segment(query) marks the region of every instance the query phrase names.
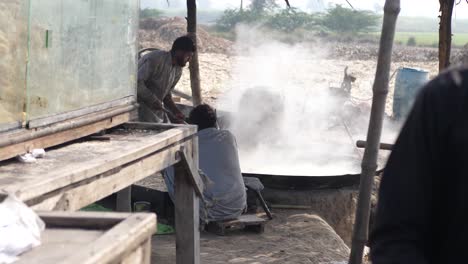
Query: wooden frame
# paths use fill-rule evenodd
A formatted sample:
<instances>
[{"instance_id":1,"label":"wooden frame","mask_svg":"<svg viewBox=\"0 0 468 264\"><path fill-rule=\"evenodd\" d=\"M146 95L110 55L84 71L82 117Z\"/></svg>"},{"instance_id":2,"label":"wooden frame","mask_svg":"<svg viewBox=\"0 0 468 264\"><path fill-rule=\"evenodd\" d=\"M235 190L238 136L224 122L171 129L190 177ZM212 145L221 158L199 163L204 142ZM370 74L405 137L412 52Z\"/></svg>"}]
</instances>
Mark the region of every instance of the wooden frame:
<instances>
[{"instance_id":1,"label":"wooden frame","mask_svg":"<svg viewBox=\"0 0 468 264\"><path fill-rule=\"evenodd\" d=\"M0 161L8 159L27 152L35 148L45 148L57 145L77 139L121 124L130 121L133 115L132 112L136 110L136 105L128 105L126 106L120 106L108 109L91 114L71 119L40 128L15 130L10 132L2 133L0 140Z\"/></svg>"},{"instance_id":2,"label":"wooden frame","mask_svg":"<svg viewBox=\"0 0 468 264\"><path fill-rule=\"evenodd\" d=\"M121 106L131 105L136 103L135 96L127 96L127 97L87 107L76 110L44 117L33 119L28 122L27 126L29 129L41 127L67 120L89 114Z\"/></svg>"},{"instance_id":3,"label":"wooden frame","mask_svg":"<svg viewBox=\"0 0 468 264\"><path fill-rule=\"evenodd\" d=\"M192 139L196 131L196 127L188 126L167 129L162 132L143 138L135 137L123 142L103 142L99 145L92 145L91 148L97 148L95 157L89 157L84 153L80 156L81 147L74 148L68 147L59 148L45 155L52 155L54 159L50 164L42 161L32 165L10 162L6 164L0 164L0 196L12 193L32 207L41 210L76 210L107 196L180 161L176 154L184 146L189 152L192 148ZM128 126L135 128L155 129L155 125L133 123ZM98 148L106 145L107 149ZM163 126L158 126L163 130ZM83 144L83 149L87 144Z\"/></svg>"},{"instance_id":4,"label":"wooden frame","mask_svg":"<svg viewBox=\"0 0 468 264\"><path fill-rule=\"evenodd\" d=\"M135 214L84 212L39 212L39 216L46 224L46 230L43 235L45 240L42 245L22 255L16 263L40 263L95 264L118 263L135 263L150 264L151 248L151 237L156 229L156 215L139 213ZM65 245L63 243L72 244L72 240L81 242L74 245ZM69 237L71 231L74 235L73 239Z\"/></svg>"}]
</instances>

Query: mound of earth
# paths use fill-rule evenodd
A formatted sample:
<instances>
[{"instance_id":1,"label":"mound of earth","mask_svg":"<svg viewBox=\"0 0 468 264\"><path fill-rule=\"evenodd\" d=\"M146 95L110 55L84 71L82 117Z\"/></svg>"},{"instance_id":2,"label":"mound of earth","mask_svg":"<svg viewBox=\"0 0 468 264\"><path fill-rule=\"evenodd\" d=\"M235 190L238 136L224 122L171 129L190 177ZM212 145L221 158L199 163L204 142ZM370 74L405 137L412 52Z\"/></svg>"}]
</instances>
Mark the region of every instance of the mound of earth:
<instances>
[{"instance_id":1,"label":"mound of earth","mask_svg":"<svg viewBox=\"0 0 468 264\"><path fill-rule=\"evenodd\" d=\"M176 38L186 34L187 24L185 19L180 17L173 17L169 18L151 19L153 18L144 19L140 21L139 38L139 49L148 48L155 48L167 50L171 48L173 42ZM231 41L221 38L215 37L202 28L198 27L197 29L198 51L201 53L227 53L232 45Z\"/></svg>"},{"instance_id":2,"label":"mound of earth","mask_svg":"<svg viewBox=\"0 0 468 264\"><path fill-rule=\"evenodd\" d=\"M467 43L464 47L457 52L456 52L452 58L452 60L453 64L458 65L468 65L468 45Z\"/></svg>"}]
</instances>

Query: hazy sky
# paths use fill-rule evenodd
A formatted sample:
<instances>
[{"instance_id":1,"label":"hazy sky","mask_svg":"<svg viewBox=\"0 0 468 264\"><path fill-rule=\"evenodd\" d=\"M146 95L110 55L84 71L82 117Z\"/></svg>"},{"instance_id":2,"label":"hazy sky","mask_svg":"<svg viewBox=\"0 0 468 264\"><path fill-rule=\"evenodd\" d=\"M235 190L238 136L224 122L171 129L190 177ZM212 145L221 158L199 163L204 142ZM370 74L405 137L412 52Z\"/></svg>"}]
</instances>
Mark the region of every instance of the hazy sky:
<instances>
[{"instance_id":1,"label":"hazy sky","mask_svg":"<svg viewBox=\"0 0 468 264\"><path fill-rule=\"evenodd\" d=\"M423 16L437 18L439 6L439 0L401 0L401 6L402 8L401 15L408 16ZM312 6L320 6L322 3L325 7L331 4L338 4L347 5L346 0L288 0L292 5L306 10ZM216 9L236 8L240 5L240 0L197 0L200 5L210 6L211 8ZM383 6L386 0L349 0L356 9L364 9L373 10L380 9L379 6ZM454 18L468 19L468 4L463 0L459 3L461 4L455 7ZM167 4L166 0L141 0L141 5L143 8L150 7L167 8ZM183 0L169 0L172 7L184 7L185 1ZM284 0L276 0L277 4L284 5ZM245 6L249 4L251 0L244 0L244 4Z\"/></svg>"}]
</instances>

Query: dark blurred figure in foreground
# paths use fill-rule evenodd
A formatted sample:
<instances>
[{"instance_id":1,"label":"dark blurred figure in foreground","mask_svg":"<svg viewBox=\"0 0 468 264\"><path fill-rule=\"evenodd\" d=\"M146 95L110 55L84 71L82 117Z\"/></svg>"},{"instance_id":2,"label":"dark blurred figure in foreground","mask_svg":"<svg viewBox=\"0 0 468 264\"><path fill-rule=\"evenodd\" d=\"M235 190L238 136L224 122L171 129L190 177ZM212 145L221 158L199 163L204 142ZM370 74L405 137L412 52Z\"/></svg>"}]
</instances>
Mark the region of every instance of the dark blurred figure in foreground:
<instances>
[{"instance_id":1,"label":"dark blurred figure in foreground","mask_svg":"<svg viewBox=\"0 0 468 264\"><path fill-rule=\"evenodd\" d=\"M431 82L421 91L394 147L382 179L374 228L370 236L371 256L372 264L400 263L417 264L468 263L468 252L465 248L468 244L468 226L466 221L468 214L468 69L455 69L444 73Z\"/></svg>"}]
</instances>

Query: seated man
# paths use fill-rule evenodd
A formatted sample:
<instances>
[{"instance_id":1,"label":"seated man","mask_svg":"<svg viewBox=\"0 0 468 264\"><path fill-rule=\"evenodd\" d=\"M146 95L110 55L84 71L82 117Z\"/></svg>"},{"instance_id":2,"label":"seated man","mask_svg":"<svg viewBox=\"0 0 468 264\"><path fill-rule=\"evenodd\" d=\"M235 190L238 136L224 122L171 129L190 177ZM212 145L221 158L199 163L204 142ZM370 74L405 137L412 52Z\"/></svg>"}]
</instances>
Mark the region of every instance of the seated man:
<instances>
[{"instance_id":1,"label":"seated man","mask_svg":"<svg viewBox=\"0 0 468 264\"><path fill-rule=\"evenodd\" d=\"M201 204L200 217L206 221L217 221L237 218L241 215L246 207L246 192L241 172L236 142L234 135L230 132L226 130L221 130L217 128L217 119L215 110L208 105L204 104L198 106L192 110L189 116L190 123L198 126L199 156L199 167L206 177L206 181L204 194L205 204ZM168 169L164 176L168 189L169 194L173 197L174 188L173 169Z\"/></svg>"}]
</instances>

